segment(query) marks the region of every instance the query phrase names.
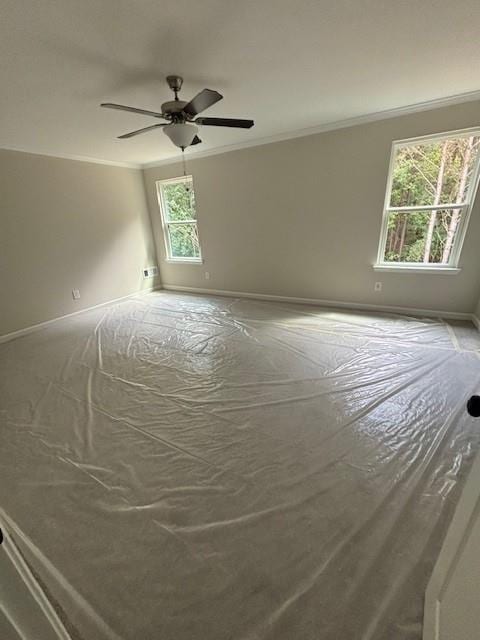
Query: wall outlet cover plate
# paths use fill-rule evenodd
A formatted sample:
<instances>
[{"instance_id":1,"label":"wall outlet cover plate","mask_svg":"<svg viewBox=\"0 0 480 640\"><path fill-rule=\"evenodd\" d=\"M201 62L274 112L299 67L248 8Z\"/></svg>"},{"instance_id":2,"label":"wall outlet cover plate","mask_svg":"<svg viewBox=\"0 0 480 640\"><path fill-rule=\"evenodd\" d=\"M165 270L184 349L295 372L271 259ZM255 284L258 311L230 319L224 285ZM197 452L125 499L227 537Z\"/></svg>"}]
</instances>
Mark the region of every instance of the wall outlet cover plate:
<instances>
[{"instance_id":1,"label":"wall outlet cover plate","mask_svg":"<svg viewBox=\"0 0 480 640\"><path fill-rule=\"evenodd\" d=\"M158 275L158 266L154 265L156 266L147 267L143 269L143 275L144 279L154 277Z\"/></svg>"}]
</instances>

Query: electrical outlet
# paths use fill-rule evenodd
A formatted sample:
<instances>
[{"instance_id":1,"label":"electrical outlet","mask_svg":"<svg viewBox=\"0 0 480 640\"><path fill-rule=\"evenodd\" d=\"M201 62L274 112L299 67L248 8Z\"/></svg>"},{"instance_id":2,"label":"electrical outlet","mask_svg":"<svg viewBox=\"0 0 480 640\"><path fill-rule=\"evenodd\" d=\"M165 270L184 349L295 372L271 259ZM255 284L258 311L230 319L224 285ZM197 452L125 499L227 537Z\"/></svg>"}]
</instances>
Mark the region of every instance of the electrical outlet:
<instances>
[{"instance_id":1,"label":"electrical outlet","mask_svg":"<svg viewBox=\"0 0 480 640\"><path fill-rule=\"evenodd\" d=\"M143 269L143 275L144 279L154 277L158 275L158 266L152 266Z\"/></svg>"},{"instance_id":2,"label":"electrical outlet","mask_svg":"<svg viewBox=\"0 0 480 640\"><path fill-rule=\"evenodd\" d=\"M382 282L375 282L374 287L374 291L377 292L381 292L382 290Z\"/></svg>"},{"instance_id":3,"label":"electrical outlet","mask_svg":"<svg viewBox=\"0 0 480 640\"><path fill-rule=\"evenodd\" d=\"M78 289L73 289L72 292L72 297L75 301L76 300L80 299L80 290Z\"/></svg>"},{"instance_id":4,"label":"electrical outlet","mask_svg":"<svg viewBox=\"0 0 480 640\"><path fill-rule=\"evenodd\" d=\"M210 279L210 274L207 270L204 275L205 275L205 279L208 280Z\"/></svg>"}]
</instances>

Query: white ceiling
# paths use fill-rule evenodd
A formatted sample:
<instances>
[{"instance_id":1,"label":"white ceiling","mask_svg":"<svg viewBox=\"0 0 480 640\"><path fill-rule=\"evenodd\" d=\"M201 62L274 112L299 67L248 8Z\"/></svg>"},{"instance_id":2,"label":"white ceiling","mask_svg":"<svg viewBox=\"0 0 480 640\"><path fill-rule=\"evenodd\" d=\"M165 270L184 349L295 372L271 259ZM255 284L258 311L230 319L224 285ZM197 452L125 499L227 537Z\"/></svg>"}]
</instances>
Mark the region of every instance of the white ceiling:
<instances>
[{"instance_id":1,"label":"white ceiling","mask_svg":"<svg viewBox=\"0 0 480 640\"><path fill-rule=\"evenodd\" d=\"M182 98L188 99L204 87L219 90L225 98L204 115L253 118L256 126L249 131L205 127L200 131L204 143L196 148L200 151L242 143L367 114L480 89L480 2L476 0L41 0L2 0L0 16L0 146L56 155L74 155L119 162L142 164L177 156L177 150L160 130L121 142L115 136L156 122L148 117L98 108L103 100L155 110L172 95L163 78L173 72L184 76Z\"/></svg>"}]
</instances>

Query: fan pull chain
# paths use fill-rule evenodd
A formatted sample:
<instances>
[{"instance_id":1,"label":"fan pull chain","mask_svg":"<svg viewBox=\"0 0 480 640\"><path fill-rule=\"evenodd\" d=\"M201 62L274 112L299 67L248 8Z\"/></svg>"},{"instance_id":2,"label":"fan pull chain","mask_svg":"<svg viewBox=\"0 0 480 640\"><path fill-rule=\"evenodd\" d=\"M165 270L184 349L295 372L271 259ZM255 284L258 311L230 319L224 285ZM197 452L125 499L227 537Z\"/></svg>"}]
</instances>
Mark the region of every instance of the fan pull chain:
<instances>
[{"instance_id":1,"label":"fan pull chain","mask_svg":"<svg viewBox=\"0 0 480 640\"><path fill-rule=\"evenodd\" d=\"M187 176L186 165L185 151L183 147L182 149L182 158L183 176L185 179L185 189L188 194L189 194L190 198L190 206L192 209L192 191L189 186L187 181L186 180Z\"/></svg>"},{"instance_id":2,"label":"fan pull chain","mask_svg":"<svg viewBox=\"0 0 480 640\"><path fill-rule=\"evenodd\" d=\"M183 172L183 176L185 179L187 175L186 170L186 166L185 151L183 147L182 148L182 162Z\"/></svg>"},{"instance_id":3,"label":"fan pull chain","mask_svg":"<svg viewBox=\"0 0 480 640\"><path fill-rule=\"evenodd\" d=\"M190 205L191 203L191 196L190 189L186 180L187 175L186 166L185 150L182 147L182 157L183 175L185 179L185 188L186 192L190 194Z\"/></svg>"}]
</instances>

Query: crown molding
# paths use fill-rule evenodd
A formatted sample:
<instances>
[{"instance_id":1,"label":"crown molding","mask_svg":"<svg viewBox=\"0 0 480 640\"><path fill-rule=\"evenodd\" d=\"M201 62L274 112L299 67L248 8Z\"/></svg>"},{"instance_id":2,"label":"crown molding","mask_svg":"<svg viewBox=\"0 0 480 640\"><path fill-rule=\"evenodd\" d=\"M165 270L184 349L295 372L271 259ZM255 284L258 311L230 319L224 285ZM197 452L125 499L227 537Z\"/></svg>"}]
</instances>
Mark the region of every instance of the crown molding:
<instances>
[{"instance_id":1,"label":"crown molding","mask_svg":"<svg viewBox=\"0 0 480 640\"><path fill-rule=\"evenodd\" d=\"M388 119L434 109L480 100L480 90L445 97L371 113L319 125L313 127L287 131L282 133L206 150L192 150L188 152L187 157L192 160L226 153L251 147L266 145L274 143L308 136ZM174 164L181 161L182 155L175 153L165 159L143 163L122 162L80 155L38 151L28 148L0 144L0 150L20 152L29 154L91 163L133 169L145 169Z\"/></svg>"},{"instance_id":2,"label":"crown molding","mask_svg":"<svg viewBox=\"0 0 480 640\"><path fill-rule=\"evenodd\" d=\"M274 135L202 151L190 151L186 157L192 160L252 147L259 146L322 133L393 118L444 107L480 100L480 90L435 99L413 104L336 121L312 127L289 131ZM162 160L148 162L140 165L142 169L158 167L173 164L181 161L182 155L176 154Z\"/></svg>"},{"instance_id":3,"label":"crown molding","mask_svg":"<svg viewBox=\"0 0 480 640\"><path fill-rule=\"evenodd\" d=\"M80 155L56 153L36 151L26 148L12 146L8 145L8 146L0 144L0 151L10 151L40 156L77 161L91 163L118 167L136 169L140 170L143 168L141 164L107 160Z\"/></svg>"}]
</instances>

